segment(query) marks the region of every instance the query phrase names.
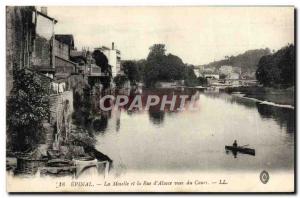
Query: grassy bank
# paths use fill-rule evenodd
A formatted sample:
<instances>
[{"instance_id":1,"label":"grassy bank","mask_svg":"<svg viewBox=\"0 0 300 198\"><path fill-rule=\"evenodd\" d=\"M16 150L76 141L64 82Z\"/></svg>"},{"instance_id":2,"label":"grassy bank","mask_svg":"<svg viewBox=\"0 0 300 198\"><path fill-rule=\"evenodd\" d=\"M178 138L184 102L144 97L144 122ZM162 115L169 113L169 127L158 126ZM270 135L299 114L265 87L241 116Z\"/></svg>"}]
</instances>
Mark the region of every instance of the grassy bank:
<instances>
[{"instance_id":1,"label":"grassy bank","mask_svg":"<svg viewBox=\"0 0 300 198\"><path fill-rule=\"evenodd\" d=\"M294 96L295 92L294 87L292 87L284 89L280 89L263 87L230 87L225 89L226 93L239 92L244 93L246 97L255 98L264 101L272 102L278 104L295 106Z\"/></svg>"}]
</instances>

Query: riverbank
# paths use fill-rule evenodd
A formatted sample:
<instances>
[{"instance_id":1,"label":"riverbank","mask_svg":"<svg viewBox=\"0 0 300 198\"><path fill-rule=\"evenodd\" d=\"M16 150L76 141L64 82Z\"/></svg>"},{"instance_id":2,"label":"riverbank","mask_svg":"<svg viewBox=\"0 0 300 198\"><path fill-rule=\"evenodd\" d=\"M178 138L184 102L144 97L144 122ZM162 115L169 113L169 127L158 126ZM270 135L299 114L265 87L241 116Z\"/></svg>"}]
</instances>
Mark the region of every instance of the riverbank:
<instances>
[{"instance_id":1,"label":"riverbank","mask_svg":"<svg viewBox=\"0 0 300 198\"><path fill-rule=\"evenodd\" d=\"M39 174L46 175L59 176L68 175L79 174L75 168L85 166L86 163L90 163L98 167L95 163L107 166L106 165L107 162L109 167L111 167L113 162L111 158L99 151L94 147L94 137L92 137L82 131L78 131L69 134L69 141L72 143L61 145L55 149L50 146L46 144L40 144L33 148L25 152L17 152L7 151L6 156L6 170L14 175L35 175L40 170Z\"/></svg>"},{"instance_id":2,"label":"riverbank","mask_svg":"<svg viewBox=\"0 0 300 198\"><path fill-rule=\"evenodd\" d=\"M263 101L274 103L280 105L289 105L294 107L295 105L294 96L295 92L294 87L290 87L286 89L280 89L261 87L229 87L224 90L228 93L239 92L246 95L243 96L250 98L253 98L258 100Z\"/></svg>"}]
</instances>

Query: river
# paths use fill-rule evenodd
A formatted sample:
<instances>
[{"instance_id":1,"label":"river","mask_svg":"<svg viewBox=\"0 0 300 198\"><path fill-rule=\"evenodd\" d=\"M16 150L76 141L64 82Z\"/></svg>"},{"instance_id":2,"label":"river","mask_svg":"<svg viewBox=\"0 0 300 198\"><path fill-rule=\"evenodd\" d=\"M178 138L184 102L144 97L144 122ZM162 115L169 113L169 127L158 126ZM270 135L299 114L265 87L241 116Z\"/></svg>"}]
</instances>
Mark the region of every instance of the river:
<instances>
[{"instance_id":1,"label":"river","mask_svg":"<svg viewBox=\"0 0 300 198\"><path fill-rule=\"evenodd\" d=\"M294 135L295 131L294 110L290 109L262 104L245 98L224 93L204 93L193 90L188 92L191 95L198 94L197 110L189 110L172 112L167 110L161 111L154 109L147 111L129 111L125 108L110 112L109 117L102 118L96 128L97 149L109 156L113 161L113 170L120 174L129 171L191 171L238 170L257 171L266 170L270 171L283 170L293 171L294 166ZM225 153L224 146L232 144L235 139L239 145L248 145L256 151L255 156L239 153L235 157L231 152ZM174 94L174 90L162 90L157 94ZM148 95L148 91L143 91L142 95Z\"/></svg>"}]
</instances>

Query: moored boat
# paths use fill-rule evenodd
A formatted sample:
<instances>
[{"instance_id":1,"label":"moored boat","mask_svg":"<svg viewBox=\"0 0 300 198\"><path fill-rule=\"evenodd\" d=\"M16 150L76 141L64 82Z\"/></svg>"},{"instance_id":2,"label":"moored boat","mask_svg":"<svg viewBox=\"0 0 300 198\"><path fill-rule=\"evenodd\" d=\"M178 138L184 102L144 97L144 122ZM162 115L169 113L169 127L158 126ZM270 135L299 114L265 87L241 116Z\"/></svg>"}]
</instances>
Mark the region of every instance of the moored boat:
<instances>
[{"instance_id":1,"label":"moored boat","mask_svg":"<svg viewBox=\"0 0 300 198\"><path fill-rule=\"evenodd\" d=\"M225 150L231 150L233 152L238 152L251 155L255 156L255 149L248 148L237 146L238 147L230 146L225 146Z\"/></svg>"}]
</instances>

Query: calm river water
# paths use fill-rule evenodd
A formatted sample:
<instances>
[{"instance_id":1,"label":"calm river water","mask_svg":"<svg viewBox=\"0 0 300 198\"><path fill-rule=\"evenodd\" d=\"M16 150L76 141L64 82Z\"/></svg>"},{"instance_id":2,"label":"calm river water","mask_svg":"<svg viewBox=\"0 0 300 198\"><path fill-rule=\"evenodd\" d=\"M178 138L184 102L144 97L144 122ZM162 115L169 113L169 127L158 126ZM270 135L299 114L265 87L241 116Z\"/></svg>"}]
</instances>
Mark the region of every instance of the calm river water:
<instances>
[{"instance_id":1,"label":"calm river water","mask_svg":"<svg viewBox=\"0 0 300 198\"><path fill-rule=\"evenodd\" d=\"M186 91L177 91L166 89L160 89L157 94L181 94L186 92L190 95L198 94L197 111L188 111L172 112L167 109L163 112L154 107L148 111L129 111L125 109L113 111L105 118L101 118L98 124L96 136L98 142L96 148L110 157L113 161L113 169L118 172L125 172L130 170L149 171L157 170L162 171L229 170L269 170L294 170L294 110L290 109L260 104L254 101L236 96L223 93L205 93L194 90ZM232 144L236 138L239 145L248 145L256 150L256 155L237 154L236 158L230 153L225 152L224 146ZM143 97L150 93L147 89L142 93Z\"/></svg>"}]
</instances>

